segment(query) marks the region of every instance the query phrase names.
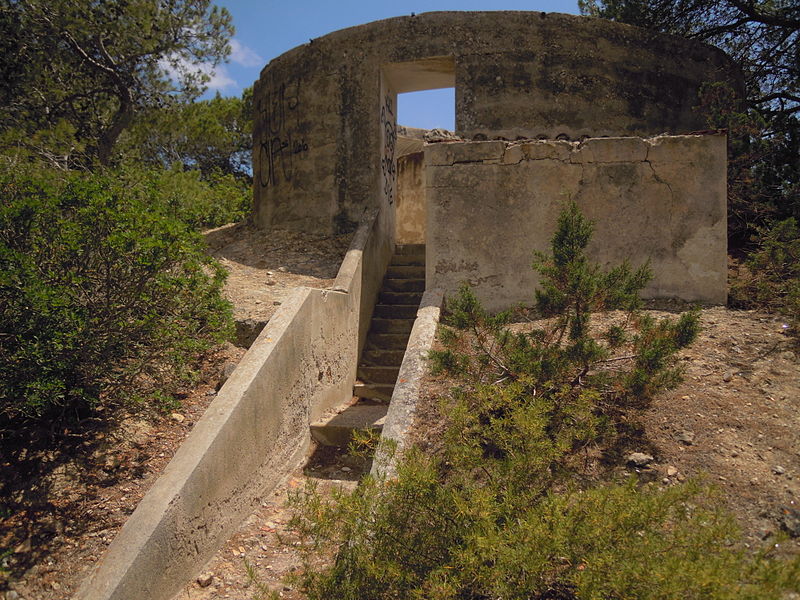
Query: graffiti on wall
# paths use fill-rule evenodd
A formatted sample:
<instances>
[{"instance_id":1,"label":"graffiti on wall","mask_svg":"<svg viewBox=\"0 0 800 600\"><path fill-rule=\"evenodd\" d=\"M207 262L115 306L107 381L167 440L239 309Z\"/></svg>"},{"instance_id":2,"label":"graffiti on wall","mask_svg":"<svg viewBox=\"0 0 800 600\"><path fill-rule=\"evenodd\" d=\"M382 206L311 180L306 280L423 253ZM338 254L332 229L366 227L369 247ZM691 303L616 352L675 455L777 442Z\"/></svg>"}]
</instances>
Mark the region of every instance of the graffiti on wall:
<instances>
[{"instance_id":1,"label":"graffiti on wall","mask_svg":"<svg viewBox=\"0 0 800 600\"><path fill-rule=\"evenodd\" d=\"M261 132L258 151L260 164L259 177L262 187L276 186L282 181L287 182L292 180L294 159L309 150L309 145L298 133L300 117L300 79L275 86L257 99L257 115L261 122Z\"/></svg>"},{"instance_id":2,"label":"graffiti on wall","mask_svg":"<svg viewBox=\"0 0 800 600\"><path fill-rule=\"evenodd\" d=\"M381 123L383 139L381 166L383 181L383 188L384 196L390 205L394 203L397 176L395 155L397 139L397 129L393 98L390 94L386 94L381 109Z\"/></svg>"}]
</instances>

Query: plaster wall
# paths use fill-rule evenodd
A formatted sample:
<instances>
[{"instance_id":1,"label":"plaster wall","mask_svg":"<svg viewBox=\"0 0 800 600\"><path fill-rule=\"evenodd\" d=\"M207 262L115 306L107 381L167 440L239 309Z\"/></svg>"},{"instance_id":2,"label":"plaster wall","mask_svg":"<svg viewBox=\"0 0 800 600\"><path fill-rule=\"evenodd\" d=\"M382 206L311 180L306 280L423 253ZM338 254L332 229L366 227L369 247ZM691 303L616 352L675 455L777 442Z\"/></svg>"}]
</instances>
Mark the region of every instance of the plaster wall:
<instances>
[{"instance_id":1,"label":"plaster wall","mask_svg":"<svg viewBox=\"0 0 800 600\"><path fill-rule=\"evenodd\" d=\"M697 42L645 31L626 25L570 15L534 12L458 12L428 13L384 20L331 33L285 53L267 64L254 88L254 205L256 222L263 227L276 226L323 232L353 228L366 207L391 206L392 161L391 130L396 122L386 109L395 110L397 92L455 86L457 134L470 139L533 137L567 137L685 133L705 128L704 121L691 109L698 104L697 92L704 82L727 81L741 88L741 78L729 58L719 50Z\"/></svg>"},{"instance_id":2,"label":"plaster wall","mask_svg":"<svg viewBox=\"0 0 800 600\"><path fill-rule=\"evenodd\" d=\"M595 226L588 252L592 259L604 265L616 265L628 258L635 267L649 260L655 277L644 291L644 297L671 297L721 305L727 299L726 176L726 139L724 135L690 135L647 138L592 138L580 143L557 141L502 142L498 141L430 144L425 147L427 206L426 286L454 294L462 282L468 282L490 311L504 309L518 303L531 303L538 278L531 268L533 250L547 251L560 210L565 201L573 199Z\"/></svg>"},{"instance_id":3,"label":"plaster wall","mask_svg":"<svg viewBox=\"0 0 800 600\"><path fill-rule=\"evenodd\" d=\"M407 244L425 244L425 185L424 152L420 151L400 157L397 161L397 172L398 176L397 187L396 214L396 237L398 243Z\"/></svg>"},{"instance_id":4,"label":"plaster wall","mask_svg":"<svg viewBox=\"0 0 800 600\"><path fill-rule=\"evenodd\" d=\"M328 409L351 398L357 360L375 300L393 245L393 222L372 213L358 229L331 291L298 287L279 308L163 472L120 531L99 564L77 593L78 600L169 600L198 571L269 491L304 460L310 439L309 425Z\"/></svg>"}]
</instances>

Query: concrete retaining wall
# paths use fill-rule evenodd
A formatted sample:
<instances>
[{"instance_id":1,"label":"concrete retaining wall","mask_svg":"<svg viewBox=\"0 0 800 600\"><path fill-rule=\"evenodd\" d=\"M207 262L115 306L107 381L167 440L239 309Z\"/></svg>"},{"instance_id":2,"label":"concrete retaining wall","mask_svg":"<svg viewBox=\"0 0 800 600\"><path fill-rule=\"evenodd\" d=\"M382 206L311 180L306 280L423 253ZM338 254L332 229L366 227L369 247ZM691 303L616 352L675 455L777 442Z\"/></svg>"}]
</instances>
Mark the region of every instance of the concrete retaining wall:
<instances>
[{"instance_id":1,"label":"concrete retaining wall","mask_svg":"<svg viewBox=\"0 0 800 600\"><path fill-rule=\"evenodd\" d=\"M309 425L321 412L351 398L359 347L366 332L375 298L393 247L394 220L375 213L362 223L346 256L332 291L298 287L277 311L161 475L122 528L91 577L85 581L76 598L83 600L168 600L189 581L269 491L304 460L310 441Z\"/></svg>"},{"instance_id":2,"label":"concrete retaining wall","mask_svg":"<svg viewBox=\"0 0 800 600\"><path fill-rule=\"evenodd\" d=\"M605 265L616 265L628 258L636 267L649 259L655 276L644 292L645 297L672 297L707 303L724 304L727 298L726 177L726 139L724 135L692 135L643 138L592 138L580 143L553 141L439 143L426 145L427 205L426 285L453 294L465 280L490 310L505 309L517 303L531 303L538 276L531 268L533 250L548 251L560 209L571 198L595 224L595 232L588 251L591 258Z\"/></svg>"}]
</instances>

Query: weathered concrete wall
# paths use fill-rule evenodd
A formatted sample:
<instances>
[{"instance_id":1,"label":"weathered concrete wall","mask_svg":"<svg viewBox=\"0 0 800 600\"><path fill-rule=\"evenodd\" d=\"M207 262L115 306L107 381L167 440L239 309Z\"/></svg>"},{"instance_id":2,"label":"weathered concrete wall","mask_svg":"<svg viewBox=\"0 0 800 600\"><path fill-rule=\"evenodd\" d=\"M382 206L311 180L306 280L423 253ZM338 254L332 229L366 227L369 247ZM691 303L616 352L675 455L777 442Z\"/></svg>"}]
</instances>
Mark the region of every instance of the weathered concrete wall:
<instances>
[{"instance_id":1,"label":"weathered concrete wall","mask_svg":"<svg viewBox=\"0 0 800 600\"><path fill-rule=\"evenodd\" d=\"M654 277L643 293L647 297L673 297L709 303L725 303L727 295L726 272L726 139L723 134L640 138L597 138L574 143L557 141L439 143L426 146L427 207L426 285L452 294L466 280L490 310L500 310L519 302L530 303L539 278L531 268L533 250L547 251L560 210L565 200L574 199L585 215L595 223L595 233L588 250L592 259L608 266L629 259L635 267L650 259Z\"/></svg>"},{"instance_id":2,"label":"weathered concrete wall","mask_svg":"<svg viewBox=\"0 0 800 600\"><path fill-rule=\"evenodd\" d=\"M354 236L351 247L343 261L332 290L349 292L354 289L354 282L359 282L359 311L357 345L358 356L360 356L367 336L373 311L384 276L395 247L395 232L394 211L381 211L375 210L364 221L370 225L360 227Z\"/></svg>"},{"instance_id":3,"label":"weathered concrete wall","mask_svg":"<svg viewBox=\"0 0 800 600\"><path fill-rule=\"evenodd\" d=\"M392 205L396 171L391 163L396 154L396 93L455 86L457 133L468 138L566 137L684 133L705 128L705 123L692 111L700 84L709 81L731 81L738 86L741 77L723 52L697 42L649 32L622 24L568 15L533 12L438 12L384 20L331 33L277 57L263 70L254 90L254 197L256 221L261 225L320 231L352 227L367 206Z\"/></svg>"},{"instance_id":4,"label":"weathered concrete wall","mask_svg":"<svg viewBox=\"0 0 800 600\"><path fill-rule=\"evenodd\" d=\"M397 161L397 185L398 189L396 203L396 237L398 243L409 244L425 244L425 189L424 152L417 152L400 157Z\"/></svg>"},{"instance_id":5,"label":"weathered concrete wall","mask_svg":"<svg viewBox=\"0 0 800 600\"><path fill-rule=\"evenodd\" d=\"M91 577L85 581L77 596L78 600L168 600L193 576L269 491L304 460L310 439L309 424L327 409L351 398L361 337L365 335L369 316L393 246L394 222L375 214L360 226L342 265L333 290L298 288L279 308L164 471L120 531Z\"/></svg>"}]
</instances>

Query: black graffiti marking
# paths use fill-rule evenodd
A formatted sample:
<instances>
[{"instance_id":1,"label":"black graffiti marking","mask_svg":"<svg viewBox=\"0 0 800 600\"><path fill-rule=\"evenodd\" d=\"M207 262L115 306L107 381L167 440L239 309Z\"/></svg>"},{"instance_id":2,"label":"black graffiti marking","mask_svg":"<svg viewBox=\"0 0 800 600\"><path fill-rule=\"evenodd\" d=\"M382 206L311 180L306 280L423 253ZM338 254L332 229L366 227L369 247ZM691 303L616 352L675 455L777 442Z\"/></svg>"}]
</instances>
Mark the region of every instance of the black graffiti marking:
<instances>
[{"instance_id":1,"label":"black graffiti marking","mask_svg":"<svg viewBox=\"0 0 800 600\"><path fill-rule=\"evenodd\" d=\"M395 156L397 137L397 127L394 117L392 96L386 94L383 105L381 108L381 124L383 128L383 148L381 162L381 167L383 178L383 192L390 205L394 202L395 185L397 176Z\"/></svg>"},{"instance_id":2,"label":"black graffiti marking","mask_svg":"<svg viewBox=\"0 0 800 600\"><path fill-rule=\"evenodd\" d=\"M287 84L282 84L258 100L258 114L263 126L263 132L259 144L259 152L260 168L259 179L262 187L275 186L281 181L291 181L293 174L293 156L306 152L310 149L307 141L293 139L293 127L289 117L294 116L295 126L299 125L299 104L300 80Z\"/></svg>"}]
</instances>

